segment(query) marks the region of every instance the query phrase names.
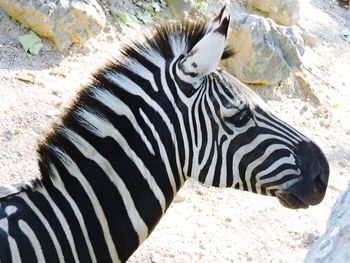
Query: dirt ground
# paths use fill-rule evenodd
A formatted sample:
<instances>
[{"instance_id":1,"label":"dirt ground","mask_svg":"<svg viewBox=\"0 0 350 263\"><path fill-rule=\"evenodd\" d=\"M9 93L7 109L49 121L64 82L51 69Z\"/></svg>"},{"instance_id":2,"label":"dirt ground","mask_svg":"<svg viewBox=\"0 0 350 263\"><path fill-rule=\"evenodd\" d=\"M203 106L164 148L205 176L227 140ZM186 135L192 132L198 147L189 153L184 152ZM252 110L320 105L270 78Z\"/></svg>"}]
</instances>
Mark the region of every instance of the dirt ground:
<instances>
[{"instance_id":1,"label":"dirt ground","mask_svg":"<svg viewBox=\"0 0 350 263\"><path fill-rule=\"evenodd\" d=\"M311 85L323 105L317 105L306 99L303 91L292 78L272 87L254 87L268 102L281 118L294 125L319 144L326 154L331 166L331 176L326 197L320 205L304 210L290 210L282 207L276 199L229 189L220 189L202 186L192 181L187 182L156 229L132 257L128 262L257 262L261 263L294 262L302 262L307 252L312 235L319 235L323 233L330 210L337 196L349 185L350 149L350 44L340 36L346 30L350 31L350 9L341 8L332 0L302 0L301 5L301 17L298 27L316 37L316 46L307 48L303 60ZM49 42L44 40L44 47L38 56L25 54L16 38L29 31L10 19L0 9L0 184L11 183L29 179L38 176L35 150L37 142L68 103L81 84L88 81L88 75L117 53L119 40L124 41L124 34L116 34L115 26L107 26L103 33L92 39L83 46L74 45L66 52L55 51ZM209 4L209 11L214 11L223 1L219 1L214 5Z\"/></svg>"}]
</instances>

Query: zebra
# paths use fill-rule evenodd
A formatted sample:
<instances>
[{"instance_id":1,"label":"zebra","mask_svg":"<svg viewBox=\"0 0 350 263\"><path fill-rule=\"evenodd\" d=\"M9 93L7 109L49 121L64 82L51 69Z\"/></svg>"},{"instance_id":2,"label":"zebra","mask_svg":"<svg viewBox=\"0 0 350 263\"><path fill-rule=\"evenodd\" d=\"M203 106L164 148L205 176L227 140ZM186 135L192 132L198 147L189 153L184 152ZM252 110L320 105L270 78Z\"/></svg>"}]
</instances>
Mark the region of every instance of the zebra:
<instances>
[{"instance_id":1,"label":"zebra","mask_svg":"<svg viewBox=\"0 0 350 263\"><path fill-rule=\"evenodd\" d=\"M142 40L137 40L125 45L120 55L94 74L92 82L80 90L75 100L38 146L38 163L41 176L31 181L0 188L0 262L104 262L125 262L151 233L169 206L177 192L187 179L191 178L207 185L218 187L227 187L275 197L286 207L294 209L320 204L325 194L329 173L329 166L324 154L316 144L295 129L278 118L254 92L218 66L220 59L234 55L226 45L230 19L223 8L212 21L176 21L154 26L152 33L145 34Z\"/></svg>"}]
</instances>

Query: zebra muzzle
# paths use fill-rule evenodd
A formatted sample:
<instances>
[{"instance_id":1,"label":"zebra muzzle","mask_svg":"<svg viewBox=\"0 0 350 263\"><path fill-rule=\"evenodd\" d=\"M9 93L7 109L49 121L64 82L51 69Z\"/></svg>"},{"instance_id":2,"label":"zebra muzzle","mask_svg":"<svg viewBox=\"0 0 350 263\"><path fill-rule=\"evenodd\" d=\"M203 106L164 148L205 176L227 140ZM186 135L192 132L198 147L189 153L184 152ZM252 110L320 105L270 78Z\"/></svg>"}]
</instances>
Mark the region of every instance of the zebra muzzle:
<instances>
[{"instance_id":1,"label":"zebra muzzle","mask_svg":"<svg viewBox=\"0 0 350 263\"><path fill-rule=\"evenodd\" d=\"M280 193L277 193L276 196L281 204L285 207L287 208L294 209L304 208L305 209L309 207L309 205L305 203L292 193L284 192Z\"/></svg>"}]
</instances>

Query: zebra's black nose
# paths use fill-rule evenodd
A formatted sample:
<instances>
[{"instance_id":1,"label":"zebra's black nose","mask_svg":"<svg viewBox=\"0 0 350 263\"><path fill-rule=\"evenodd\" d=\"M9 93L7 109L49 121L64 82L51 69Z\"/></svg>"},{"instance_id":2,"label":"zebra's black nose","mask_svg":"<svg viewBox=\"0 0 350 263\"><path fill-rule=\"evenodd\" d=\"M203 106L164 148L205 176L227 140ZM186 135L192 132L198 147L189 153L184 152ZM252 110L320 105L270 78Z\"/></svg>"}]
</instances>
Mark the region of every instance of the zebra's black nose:
<instances>
[{"instance_id":1,"label":"zebra's black nose","mask_svg":"<svg viewBox=\"0 0 350 263\"><path fill-rule=\"evenodd\" d=\"M326 190L328 184L329 172L329 165L327 160L324 154L320 148L316 144L312 142L304 142L299 145L297 153L298 160L301 167L301 171L305 184L309 186L311 190L316 194L314 198L316 203L318 203L322 200Z\"/></svg>"},{"instance_id":2,"label":"zebra's black nose","mask_svg":"<svg viewBox=\"0 0 350 263\"><path fill-rule=\"evenodd\" d=\"M288 203L287 207L296 208L308 207L310 205L317 205L323 200L328 183L329 173L329 164L323 152L317 145L312 142L301 142L295 152L296 159L301 171L301 179L299 181L283 191L280 195L284 202Z\"/></svg>"}]
</instances>

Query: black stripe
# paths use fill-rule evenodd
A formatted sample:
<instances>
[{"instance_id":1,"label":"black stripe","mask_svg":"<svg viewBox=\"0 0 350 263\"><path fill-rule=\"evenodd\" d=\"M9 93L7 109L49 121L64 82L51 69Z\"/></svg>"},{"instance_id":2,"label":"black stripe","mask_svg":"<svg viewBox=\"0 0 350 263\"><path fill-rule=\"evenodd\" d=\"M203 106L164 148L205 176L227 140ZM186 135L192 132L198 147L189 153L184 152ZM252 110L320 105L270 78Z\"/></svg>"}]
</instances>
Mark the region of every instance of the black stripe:
<instances>
[{"instance_id":1,"label":"black stripe","mask_svg":"<svg viewBox=\"0 0 350 263\"><path fill-rule=\"evenodd\" d=\"M221 172L221 168L223 164L223 157L222 148L223 144L227 139L226 135L225 135L221 137L220 144L218 148L218 154L216 162L216 166L214 172L214 176L212 185L218 187L220 184L220 177L222 176ZM230 175L226 175L227 177Z\"/></svg>"},{"instance_id":2,"label":"black stripe","mask_svg":"<svg viewBox=\"0 0 350 263\"><path fill-rule=\"evenodd\" d=\"M45 196L38 192L27 192L29 198L41 212L45 217L52 229L55 234L60 245L62 250L65 262L74 262L74 259L71 248L70 248L68 240L64 231L57 217L55 212L51 207ZM51 262L51 259L48 260Z\"/></svg>"},{"instance_id":3,"label":"black stripe","mask_svg":"<svg viewBox=\"0 0 350 263\"><path fill-rule=\"evenodd\" d=\"M63 214L67 222L72 235L78 257L79 262L91 263L92 259L90 258L88 248L82 231L81 226L75 214L73 209L68 202L65 196L57 189L53 185L49 177L45 177L45 180L43 180L43 184L51 198ZM67 171L63 168L61 163L54 158L52 162L60 172L60 176L68 176ZM46 160L50 160L49 157L53 154L46 150L48 159Z\"/></svg>"},{"instance_id":4,"label":"black stripe","mask_svg":"<svg viewBox=\"0 0 350 263\"><path fill-rule=\"evenodd\" d=\"M13 262L12 261L11 253L7 234L4 230L0 228L0 262L9 263ZM4 212L0 211L0 214ZM8 219L3 219L6 220Z\"/></svg>"}]
</instances>

